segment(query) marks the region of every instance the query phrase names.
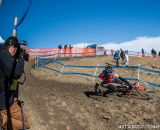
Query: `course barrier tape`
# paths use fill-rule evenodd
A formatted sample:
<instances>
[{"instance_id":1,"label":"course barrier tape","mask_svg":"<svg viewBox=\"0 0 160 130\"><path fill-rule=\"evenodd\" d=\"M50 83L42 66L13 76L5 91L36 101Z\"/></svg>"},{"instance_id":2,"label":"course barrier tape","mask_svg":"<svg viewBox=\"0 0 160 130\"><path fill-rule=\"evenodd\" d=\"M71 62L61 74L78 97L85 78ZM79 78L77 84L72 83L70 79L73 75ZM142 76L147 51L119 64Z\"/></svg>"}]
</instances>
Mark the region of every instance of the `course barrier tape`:
<instances>
[{"instance_id":1,"label":"course barrier tape","mask_svg":"<svg viewBox=\"0 0 160 130\"><path fill-rule=\"evenodd\" d=\"M50 70L58 73L65 74L72 74L79 75L83 75L91 77L100 78L97 76L93 76L95 75L85 73L77 72L62 72L58 70L44 66L40 66L40 68L42 68ZM139 80L136 78L126 78L124 79L131 80Z\"/></svg>"},{"instance_id":2,"label":"course barrier tape","mask_svg":"<svg viewBox=\"0 0 160 130\"><path fill-rule=\"evenodd\" d=\"M54 49L43 51L39 51L39 49L35 50L37 49L29 49L28 52L32 53L30 52L35 53L43 53L41 54L45 53L52 52L56 52L57 48L56 50ZM45 54L44 56L46 56ZM56 54L57 53L55 53L55 54Z\"/></svg>"},{"instance_id":3,"label":"course barrier tape","mask_svg":"<svg viewBox=\"0 0 160 130\"><path fill-rule=\"evenodd\" d=\"M70 74L81 75L93 77L97 78L99 77L91 74L84 73L74 72L61 72L57 70L47 67L43 66L44 65L48 63L52 63L53 62L60 65L65 67L78 68L105 68L105 66L76 66L72 65L64 64L60 62L57 62L61 60L61 61L64 60L69 60L73 58L84 58L84 56L79 56L81 57L59 57L55 59L49 60L49 57L48 59L49 61L44 63L42 62L41 62L36 65L40 65L41 68L43 68L54 71L55 72L63 74ZM145 68L141 68L140 66L120 66L116 67L118 66L113 66L113 68L122 69L137 69L147 71L153 73L160 74L160 71L153 70ZM158 84L153 83L149 82L146 82L149 84L155 87L160 87L160 85ZM127 78L125 79L132 80L138 80L135 78ZM40 58L40 57L36 59L41 60L45 61L44 60L44 58ZM94 57L96 56L92 56L90 57ZM91 56L86 56L89 57Z\"/></svg>"},{"instance_id":4,"label":"course barrier tape","mask_svg":"<svg viewBox=\"0 0 160 130\"><path fill-rule=\"evenodd\" d=\"M134 80L138 81L138 78L124 78L127 80Z\"/></svg>"},{"instance_id":5,"label":"course barrier tape","mask_svg":"<svg viewBox=\"0 0 160 130\"><path fill-rule=\"evenodd\" d=\"M97 66L99 67L95 66L78 66L70 65L66 65L60 62L58 62L56 61L63 60L68 60L72 58L69 57L61 57L63 58L60 57L55 60L50 60L51 61L47 63L49 63L53 62L54 61L54 62L63 66L69 67L80 68L84 68L82 67L87 68L103 68L106 66ZM145 68L141 68L140 66L113 66L113 68L122 69L120 68L125 69L123 68L128 69L138 69L139 68L141 70L147 71L152 73L159 74L160 74L160 71L153 70ZM45 60L42 58L38 58L38 60ZM83 55L82 57L74 57L76 58L83 58ZM73 56L72 59L73 58L74 58Z\"/></svg>"},{"instance_id":6,"label":"course barrier tape","mask_svg":"<svg viewBox=\"0 0 160 130\"><path fill-rule=\"evenodd\" d=\"M62 66L73 68L105 68L105 66L77 66L64 64L60 62L57 62L57 61L65 59L66 61L66 58L60 58L55 60L51 60L47 59L50 60L46 63L50 63L53 62ZM138 66L120 66L116 67L118 66L113 66L113 68L118 68L122 69L120 68L131 69L136 69L140 67ZM45 60L42 58L38 58L38 60ZM40 65L44 63L42 62L43 63L40 62L37 64ZM68 61L70 58L67 58Z\"/></svg>"},{"instance_id":7,"label":"course barrier tape","mask_svg":"<svg viewBox=\"0 0 160 130\"><path fill-rule=\"evenodd\" d=\"M37 58L41 59L45 59L47 57L48 58L52 56L53 57L57 54L51 54L49 55L38 55Z\"/></svg>"},{"instance_id":8,"label":"course barrier tape","mask_svg":"<svg viewBox=\"0 0 160 130\"><path fill-rule=\"evenodd\" d=\"M141 68L140 66L140 70L144 70L145 71L154 73L159 74L160 74L160 71L153 70L145 68Z\"/></svg>"},{"instance_id":9,"label":"course barrier tape","mask_svg":"<svg viewBox=\"0 0 160 130\"><path fill-rule=\"evenodd\" d=\"M42 68L50 70L58 73L65 74L71 74L80 75L87 76L91 77L98 78L98 76L93 76L95 75L85 73L73 72L62 72L55 69L43 66L40 66L40 68ZM158 84L153 83L149 82L147 82L149 85L160 88L160 85ZM124 78L127 80L133 80L138 81L138 78Z\"/></svg>"},{"instance_id":10,"label":"course barrier tape","mask_svg":"<svg viewBox=\"0 0 160 130\"><path fill-rule=\"evenodd\" d=\"M69 60L73 58L77 58L78 59L78 58L84 58L84 56L75 56L75 57L56 57L55 61L59 61L59 60ZM37 58L38 60L45 60L45 58L41 58L41 57L39 57ZM50 57L46 57L46 59L51 59ZM94 56L87 56L87 57L94 57ZM53 58L52 59L53 59Z\"/></svg>"},{"instance_id":11,"label":"course barrier tape","mask_svg":"<svg viewBox=\"0 0 160 130\"><path fill-rule=\"evenodd\" d=\"M64 64L60 62L55 61L57 62L54 63L61 65L62 66L73 68L96 68L97 66L80 66L68 65ZM98 66L98 67L99 67L100 66ZM102 66L102 68L103 68L103 67Z\"/></svg>"},{"instance_id":12,"label":"course barrier tape","mask_svg":"<svg viewBox=\"0 0 160 130\"><path fill-rule=\"evenodd\" d=\"M55 61L55 63L56 63L62 66L74 68L105 68L105 66L77 66L64 64L60 62ZM113 66L113 68L122 68L133 69L137 68L136 69L140 67L138 66L127 66L129 67L123 66L117 66L119 67Z\"/></svg>"},{"instance_id":13,"label":"course barrier tape","mask_svg":"<svg viewBox=\"0 0 160 130\"><path fill-rule=\"evenodd\" d=\"M36 64L33 65L35 66L40 66L48 64L54 61L55 60L51 60L44 62L40 62Z\"/></svg>"},{"instance_id":14,"label":"course barrier tape","mask_svg":"<svg viewBox=\"0 0 160 130\"><path fill-rule=\"evenodd\" d=\"M55 69L43 66L40 66L40 68L42 68L50 70L58 73L65 74L70 74L83 75L92 77L96 77L96 78L98 77L91 74L84 73L76 72L62 72Z\"/></svg>"},{"instance_id":15,"label":"course barrier tape","mask_svg":"<svg viewBox=\"0 0 160 130\"><path fill-rule=\"evenodd\" d=\"M62 74L69 74L82 75L86 76L95 77L97 78L98 77L91 74L84 73L76 72L62 72Z\"/></svg>"},{"instance_id":16,"label":"course barrier tape","mask_svg":"<svg viewBox=\"0 0 160 130\"><path fill-rule=\"evenodd\" d=\"M40 66L39 68L42 68L47 69L58 73L62 73L60 71L55 69L44 66Z\"/></svg>"},{"instance_id":17,"label":"course barrier tape","mask_svg":"<svg viewBox=\"0 0 160 130\"><path fill-rule=\"evenodd\" d=\"M160 88L160 85L159 84L151 83L152 82L147 82L149 85L154 86Z\"/></svg>"},{"instance_id":18,"label":"course barrier tape","mask_svg":"<svg viewBox=\"0 0 160 130\"><path fill-rule=\"evenodd\" d=\"M47 63L49 63L53 62L54 61L54 62L63 66L69 67L80 68L103 68L106 66L97 66L99 67L95 66L78 66L70 65L66 65L60 62L58 62L56 61L63 60L69 60L72 58L68 57L61 57L63 58L60 57L54 60L50 60L51 61ZM145 68L141 68L140 66L113 66L113 68L122 69L120 68L124 69L122 68L129 69L137 69L140 68L138 69L146 71L151 72L156 74L160 74L160 71L153 70ZM83 58L83 56L81 57L71 57L74 58ZM42 58L38 58L38 60L45 60Z\"/></svg>"}]
</instances>

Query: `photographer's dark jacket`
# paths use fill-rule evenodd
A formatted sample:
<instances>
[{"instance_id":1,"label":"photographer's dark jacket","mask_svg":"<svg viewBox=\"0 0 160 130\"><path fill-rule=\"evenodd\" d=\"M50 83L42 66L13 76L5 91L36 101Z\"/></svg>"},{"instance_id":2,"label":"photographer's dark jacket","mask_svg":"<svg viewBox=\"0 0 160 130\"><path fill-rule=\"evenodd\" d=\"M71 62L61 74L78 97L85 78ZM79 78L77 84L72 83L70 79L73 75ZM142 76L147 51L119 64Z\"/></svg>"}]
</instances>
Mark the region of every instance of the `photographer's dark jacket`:
<instances>
[{"instance_id":1,"label":"photographer's dark jacket","mask_svg":"<svg viewBox=\"0 0 160 130\"><path fill-rule=\"evenodd\" d=\"M12 83L13 79L19 79L22 74L23 74L24 68L24 60L23 56L19 56L18 60L17 58L16 60L9 52L6 48L1 48L0 51L0 109L5 108L9 106L13 103L14 95L14 94L10 89L10 87Z\"/></svg>"}]
</instances>

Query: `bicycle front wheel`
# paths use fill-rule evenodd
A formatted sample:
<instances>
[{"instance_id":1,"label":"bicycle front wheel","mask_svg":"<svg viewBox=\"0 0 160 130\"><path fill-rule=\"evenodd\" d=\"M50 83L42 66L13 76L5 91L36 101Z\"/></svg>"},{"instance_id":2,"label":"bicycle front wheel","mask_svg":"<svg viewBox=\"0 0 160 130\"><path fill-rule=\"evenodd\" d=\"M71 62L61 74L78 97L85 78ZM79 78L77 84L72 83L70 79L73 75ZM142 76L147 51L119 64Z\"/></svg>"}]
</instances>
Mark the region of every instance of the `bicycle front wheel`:
<instances>
[{"instance_id":1,"label":"bicycle front wheel","mask_svg":"<svg viewBox=\"0 0 160 130\"><path fill-rule=\"evenodd\" d=\"M152 98L153 98L154 94L155 96L155 91L154 87L148 84L148 83L141 80L138 80L138 81L133 87L132 91L131 91L133 95L134 95L138 98L146 100L148 100Z\"/></svg>"}]
</instances>

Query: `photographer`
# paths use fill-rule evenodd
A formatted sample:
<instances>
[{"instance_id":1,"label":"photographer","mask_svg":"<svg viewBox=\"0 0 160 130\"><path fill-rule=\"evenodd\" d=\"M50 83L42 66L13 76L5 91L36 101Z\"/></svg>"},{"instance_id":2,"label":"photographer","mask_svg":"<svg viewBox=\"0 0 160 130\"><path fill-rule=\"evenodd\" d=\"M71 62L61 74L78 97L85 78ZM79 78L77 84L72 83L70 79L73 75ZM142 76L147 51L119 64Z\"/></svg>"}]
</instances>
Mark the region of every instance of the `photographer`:
<instances>
[{"instance_id":1,"label":"photographer","mask_svg":"<svg viewBox=\"0 0 160 130\"><path fill-rule=\"evenodd\" d=\"M11 89L12 84L15 84L16 81L13 81L19 79L22 74L24 70L24 58L23 53L19 54L19 56L17 56L17 58L14 57L17 53L20 48L20 45L17 38L15 37L9 37L5 42L4 46L0 51L0 109L6 108L11 106L14 101L14 97L18 96L17 95L17 92Z\"/></svg>"},{"instance_id":2,"label":"photographer","mask_svg":"<svg viewBox=\"0 0 160 130\"><path fill-rule=\"evenodd\" d=\"M3 119L3 125L8 129L12 129L14 128L14 124L11 123L11 119L8 119L9 118L11 118L12 112L12 106L18 103L18 81L16 81L20 78L24 71L24 61L26 57L27 57L25 52L24 51L20 51L20 45L18 39L15 37L11 36L6 40L4 45L0 50L0 109L1 115L5 115L5 111L7 111L7 121L6 120L5 124ZM20 110L20 108L17 109Z\"/></svg>"}]
</instances>

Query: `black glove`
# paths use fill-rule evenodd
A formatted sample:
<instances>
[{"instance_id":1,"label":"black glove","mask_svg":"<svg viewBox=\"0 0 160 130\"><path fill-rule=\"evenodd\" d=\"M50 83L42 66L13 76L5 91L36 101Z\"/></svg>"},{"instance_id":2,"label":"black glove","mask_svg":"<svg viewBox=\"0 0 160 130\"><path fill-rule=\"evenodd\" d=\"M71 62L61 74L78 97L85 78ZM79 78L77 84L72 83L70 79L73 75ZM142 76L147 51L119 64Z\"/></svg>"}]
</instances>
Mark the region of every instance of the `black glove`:
<instances>
[{"instance_id":1,"label":"black glove","mask_svg":"<svg viewBox=\"0 0 160 130\"><path fill-rule=\"evenodd\" d=\"M129 88L127 89L132 89L133 84L132 86L132 84L128 84L128 86Z\"/></svg>"}]
</instances>

